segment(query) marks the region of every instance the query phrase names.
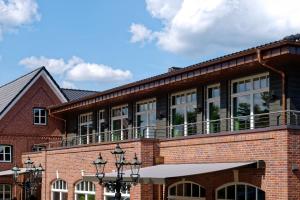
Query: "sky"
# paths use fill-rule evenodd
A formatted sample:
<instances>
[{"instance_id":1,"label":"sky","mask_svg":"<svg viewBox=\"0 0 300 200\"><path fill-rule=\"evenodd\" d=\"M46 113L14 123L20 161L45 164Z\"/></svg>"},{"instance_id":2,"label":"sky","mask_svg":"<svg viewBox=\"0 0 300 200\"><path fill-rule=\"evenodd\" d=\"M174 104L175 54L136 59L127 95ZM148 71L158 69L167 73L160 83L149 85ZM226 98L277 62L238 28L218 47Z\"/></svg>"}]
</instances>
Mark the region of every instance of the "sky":
<instances>
[{"instance_id":1,"label":"sky","mask_svg":"<svg viewBox=\"0 0 300 200\"><path fill-rule=\"evenodd\" d=\"M288 35L300 33L300 23L299 0L165 0L92 0L86 1L62 0L0 0L0 85L10 81L41 66L45 66L61 87L100 91L166 72L171 66L184 67L258 45L280 39Z\"/></svg>"}]
</instances>

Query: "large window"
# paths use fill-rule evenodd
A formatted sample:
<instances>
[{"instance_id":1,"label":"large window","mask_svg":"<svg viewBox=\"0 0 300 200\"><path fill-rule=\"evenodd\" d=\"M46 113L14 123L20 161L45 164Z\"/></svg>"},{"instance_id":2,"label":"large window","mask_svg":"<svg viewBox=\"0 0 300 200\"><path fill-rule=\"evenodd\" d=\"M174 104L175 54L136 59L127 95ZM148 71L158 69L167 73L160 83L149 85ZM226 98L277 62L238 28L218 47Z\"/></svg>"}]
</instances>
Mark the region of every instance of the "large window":
<instances>
[{"instance_id":1,"label":"large window","mask_svg":"<svg viewBox=\"0 0 300 200\"><path fill-rule=\"evenodd\" d=\"M93 127L93 114L91 113L84 113L86 114L81 114L79 117L79 126L80 144L88 144L93 142L93 137L92 133Z\"/></svg>"},{"instance_id":2,"label":"large window","mask_svg":"<svg viewBox=\"0 0 300 200\"><path fill-rule=\"evenodd\" d=\"M268 126L269 122L269 74L256 75L258 76L249 77L242 79L232 81L232 118L233 116L232 125L232 129L237 130L242 130L246 129L259 128Z\"/></svg>"},{"instance_id":3,"label":"large window","mask_svg":"<svg viewBox=\"0 0 300 200\"><path fill-rule=\"evenodd\" d=\"M196 90L189 90L191 91L186 91L174 94L171 95L171 135L172 137L181 136L191 135L196 134L196 128L197 114L196 110L197 106Z\"/></svg>"},{"instance_id":4,"label":"large window","mask_svg":"<svg viewBox=\"0 0 300 200\"><path fill-rule=\"evenodd\" d=\"M220 85L218 84L216 85L212 85L207 88L207 133L212 133L219 132L220 130L220 89Z\"/></svg>"},{"instance_id":5,"label":"large window","mask_svg":"<svg viewBox=\"0 0 300 200\"><path fill-rule=\"evenodd\" d=\"M66 181L62 180L59 179L54 182L53 182L51 190L52 195L50 196L52 196L52 200L67 200L68 198L68 189Z\"/></svg>"},{"instance_id":6,"label":"large window","mask_svg":"<svg viewBox=\"0 0 300 200\"><path fill-rule=\"evenodd\" d=\"M105 131L106 127L106 123L104 115L105 115L105 111L103 110L99 110L98 113L98 131L99 135L98 140L100 142L106 141L108 140L107 135L107 133Z\"/></svg>"},{"instance_id":7,"label":"large window","mask_svg":"<svg viewBox=\"0 0 300 200\"><path fill-rule=\"evenodd\" d=\"M168 200L205 200L206 198L206 190L198 184L192 182L186 181L182 181L184 182L179 182L174 184L169 187L168 194Z\"/></svg>"},{"instance_id":8,"label":"large window","mask_svg":"<svg viewBox=\"0 0 300 200\"><path fill-rule=\"evenodd\" d=\"M154 137L154 131L156 124L156 100L154 99L150 99L152 100L141 101L143 102L138 102L136 105L136 133L137 137L145 137L147 138Z\"/></svg>"},{"instance_id":9,"label":"large window","mask_svg":"<svg viewBox=\"0 0 300 200\"><path fill-rule=\"evenodd\" d=\"M47 112L45 108L33 108L33 121L34 125L46 125L47 123Z\"/></svg>"},{"instance_id":10,"label":"large window","mask_svg":"<svg viewBox=\"0 0 300 200\"><path fill-rule=\"evenodd\" d=\"M1 145L0 143L0 162L12 162L12 147L8 145Z\"/></svg>"},{"instance_id":11,"label":"large window","mask_svg":"<svg viewBox=\"0 0 300 200\"><path fill-rule=\"evenodd\" d=\"M217 189L216 195L216 199L219 200L265 200L265 192L258 188L249 184L241 183L229 183L231 184L227 184Z\"/></svg>"},{"instance_id":12,"label":"large window","mask_svg":"<svg viewBox=\"0 0 300 200\"><path fill-rule=\"evenodd\" d=\"M95 184L94 184L91 182L86 181L82 181L77 184L76 183L75 192L75 200L95 200L95 193L96 195L95 188Z\"/></svg>"},{"instance_id":13,"label":"large window","mask_svg":"<svg viewBox=\"0 0 300 200\"><path fill-rule=\"evenodd\" d=\"M7 184L0 184L0 200L11 200L12 196L11 191L12 187L11 189L11 185Z\"/></svg>"},{"instance_id":14,"label":"large window","mask_svg":"<svg viewBox=\"0 0 300 200\"><path fill-rule=\"evenodd\" d=\"M128 105L122 105L124 106L113 107L111 113L112 130L111 139L113 141L121 140L125 140L128 139Z\"/></svg>"},{"instance_id":15,"label":"large window","mask_svg":"<svg viewBox=\"0 0 300 200\"><path fill-rule=\"evenodd\" d=\"M107 188L105 188L104 193L104 200L114 200L115 198L115 191L108 191ZM121 200L130 200L130 191L126 189L121 189Z\"/></svg>"}]
</instances>

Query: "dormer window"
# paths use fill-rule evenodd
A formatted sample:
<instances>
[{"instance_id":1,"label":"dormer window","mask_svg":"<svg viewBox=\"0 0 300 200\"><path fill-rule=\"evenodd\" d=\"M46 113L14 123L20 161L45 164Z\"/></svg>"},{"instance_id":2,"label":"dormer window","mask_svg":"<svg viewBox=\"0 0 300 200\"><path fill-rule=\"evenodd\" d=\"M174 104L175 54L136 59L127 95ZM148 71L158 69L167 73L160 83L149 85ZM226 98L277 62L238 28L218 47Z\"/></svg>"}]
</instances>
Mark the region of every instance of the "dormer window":
<instances>
[{"instance_id":1,"label":"dormer window","mask_svg":"<svg viewBox=\"0 0 300 200\"><path fill-rule=\"evenodd\" d=\"M47 112L45 108L34 108L33 111L33 121L34 125L46 125L47 123Z\"/></svg>"}]
</instances>

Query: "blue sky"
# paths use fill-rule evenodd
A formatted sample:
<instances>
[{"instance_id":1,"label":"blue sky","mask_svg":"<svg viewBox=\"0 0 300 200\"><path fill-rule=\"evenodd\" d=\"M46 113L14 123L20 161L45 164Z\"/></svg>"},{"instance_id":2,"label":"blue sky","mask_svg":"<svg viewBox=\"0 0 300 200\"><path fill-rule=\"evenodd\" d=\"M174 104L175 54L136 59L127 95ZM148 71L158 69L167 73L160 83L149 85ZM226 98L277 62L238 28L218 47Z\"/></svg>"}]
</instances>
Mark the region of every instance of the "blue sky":
<instances>
[{"instance_id":1,"label":"blue sky","mask_svg":"<svg viewBox=\"0 0 300 200\"><path fill-rule=\"evenodd\" d=\"M268 0L264 3L259 2L263 8L259 11L251 5L238 0L225 1L217 0L206 1L176 0L132 0L122 1L112 0L66 1L56 0L47 1L37 0L0 0L0 69L0 84L3 84L44 64L61 86L73 87L81 89L102 90L165 72L172 66L186 66L258 44L282 38L283 36L296 33L299 29L300 23L295 20L300 17L288 15L295 7L291 6L282 12L283 1L279 1L274 5ZM271 24L267 27L261 25L259 17L267 18L262 22ZM293 0L287 3L299 3ZM270 35L275 30L277 34ZM251 8L256 9L255 14ZM247 13L242 9L247 8ZM287 15L279 14L283 12Z\"/></svg>"}]
</instances>

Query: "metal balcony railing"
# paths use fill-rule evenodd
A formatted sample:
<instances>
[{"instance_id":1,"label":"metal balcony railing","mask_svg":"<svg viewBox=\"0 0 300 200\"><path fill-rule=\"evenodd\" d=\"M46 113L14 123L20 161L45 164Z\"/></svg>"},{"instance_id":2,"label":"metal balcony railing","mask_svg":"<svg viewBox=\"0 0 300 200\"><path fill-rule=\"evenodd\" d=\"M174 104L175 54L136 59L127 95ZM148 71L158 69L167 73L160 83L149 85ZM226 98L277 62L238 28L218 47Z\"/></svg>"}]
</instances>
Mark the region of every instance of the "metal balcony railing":
<instances>
[{"instance_id":1,"label":"metal balcony railing","mask_svg":"<svg viewBox=\"0 0 300 200\"><path fill-rule=\"evenodd\" d=\"M104 131L104 132L90 134L86 135L74 136L63 139L59 141L33 145L35 150L39 151L45 149L51 149L84 145L118 141L142 138L157 138L157 139L181 137L194 135L209 134L215 134L227 132L235 132L247 130L254 130L256 129L286 126L300 127L300 111L289 110L285 112L280 111L276 112L271 112L258 114L233 117L214 120L180 124L167 126L157 126L135 127L119 130Z\"/></svg>"}]
</instances>

